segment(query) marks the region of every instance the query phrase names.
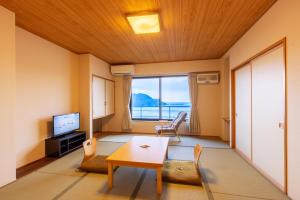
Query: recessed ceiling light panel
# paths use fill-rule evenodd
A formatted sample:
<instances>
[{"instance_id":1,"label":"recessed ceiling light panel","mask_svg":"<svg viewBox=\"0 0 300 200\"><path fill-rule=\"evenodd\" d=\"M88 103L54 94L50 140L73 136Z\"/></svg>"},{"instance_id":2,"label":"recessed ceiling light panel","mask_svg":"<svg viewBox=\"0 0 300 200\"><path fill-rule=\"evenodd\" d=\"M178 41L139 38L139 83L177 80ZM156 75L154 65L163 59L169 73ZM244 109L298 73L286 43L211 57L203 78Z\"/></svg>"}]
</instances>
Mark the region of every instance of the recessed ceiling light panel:
<instances>
[{"instance_id":1,"label":"recessed ceiling light panel","mask_svg":"<svg viewBox=\"0 0 300 200\"><path fill-rule=\"evenodd\" d=\"M133 30L135 34L139 34L154 33L160 32L159 15L156 13L152 14L136 15L127 16L127 19Z\"/></svg>"}]
</instances>

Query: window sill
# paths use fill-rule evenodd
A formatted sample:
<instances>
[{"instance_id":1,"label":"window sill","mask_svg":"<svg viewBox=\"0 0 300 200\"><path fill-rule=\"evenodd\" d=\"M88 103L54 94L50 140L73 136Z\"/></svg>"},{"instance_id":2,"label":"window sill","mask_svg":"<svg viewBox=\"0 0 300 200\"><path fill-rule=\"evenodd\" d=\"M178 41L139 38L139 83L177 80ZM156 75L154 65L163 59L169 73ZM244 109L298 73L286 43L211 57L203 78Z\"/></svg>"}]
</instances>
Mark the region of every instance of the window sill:
<instances>
[{"instance_id":1,"label":"window sill","mask_svg":"<svg viewBox=\"0 0 300 200\"><path fill-rule=\"evenodd\" d=\"M133 122L153 122L151 123L156 122L169 122L173 120L160 120L148 119L150 120L144 119L132 119Z\"/></svg>"}]
</instances>

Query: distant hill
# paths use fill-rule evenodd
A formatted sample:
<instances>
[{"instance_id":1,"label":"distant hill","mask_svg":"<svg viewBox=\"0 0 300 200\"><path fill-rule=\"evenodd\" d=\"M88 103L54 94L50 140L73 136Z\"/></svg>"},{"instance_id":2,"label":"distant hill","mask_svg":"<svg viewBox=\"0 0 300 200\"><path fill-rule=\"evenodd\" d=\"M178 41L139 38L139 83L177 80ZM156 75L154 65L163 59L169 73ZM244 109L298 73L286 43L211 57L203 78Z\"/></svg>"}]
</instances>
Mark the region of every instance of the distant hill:
<instances>
[{"instance_id":1,"label":"distant hill","mask_svg":"<svg viewBox=\"0 0 300 200\"><path fill-rule=\"evenodd\" d=\"M148 95L147 94L139 93L137 94L132 94L132 106L135 107L152 107L159 106L159 99L154 99ZM161 101L161 105L167 105L166 103L162 102Z\"/></svg>"}]
</instances>

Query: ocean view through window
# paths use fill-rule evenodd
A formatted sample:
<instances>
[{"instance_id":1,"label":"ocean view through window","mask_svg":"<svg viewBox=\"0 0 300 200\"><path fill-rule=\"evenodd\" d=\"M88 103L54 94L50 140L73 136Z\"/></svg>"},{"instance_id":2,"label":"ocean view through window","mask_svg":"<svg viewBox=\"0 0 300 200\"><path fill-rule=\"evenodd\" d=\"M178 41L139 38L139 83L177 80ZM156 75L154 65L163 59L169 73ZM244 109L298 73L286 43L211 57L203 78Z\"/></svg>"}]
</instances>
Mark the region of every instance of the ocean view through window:
<instances>
[{"instance_id":1,"label":"ocean view through window","mask_svg":"<svg viewBox=\"0 0 300 200\"><path fill-rule=\"evenodd\" d=\"M188 113L188 117L189 116L191 104L190 106L188 79L188 76L167 76L165 77L153 77L133 78L132 81L131 113L133 120L171 120L175 118L180 111L184 111Z\"/></svg>"}]
</instances>

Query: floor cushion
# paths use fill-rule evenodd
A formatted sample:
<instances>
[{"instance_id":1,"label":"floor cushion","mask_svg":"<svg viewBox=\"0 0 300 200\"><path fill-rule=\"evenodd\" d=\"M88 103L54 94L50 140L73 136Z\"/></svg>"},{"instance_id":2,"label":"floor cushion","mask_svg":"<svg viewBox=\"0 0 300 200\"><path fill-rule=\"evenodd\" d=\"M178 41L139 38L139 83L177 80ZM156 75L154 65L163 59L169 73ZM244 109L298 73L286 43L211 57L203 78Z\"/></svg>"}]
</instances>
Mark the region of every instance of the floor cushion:
<instances>
[{"instance_id":1,"label":"floor cushion","mask_svg":"<svg viewBox=\"0 0 300 200\"><path fill-rule=\"evenodd\" d=\"M108 166L106 160L107 156L102 156L98 155L88 160L82 162L80 167L80 171L81 170L88 172L101 173L107 174L108 172Z\"/></svg>"},{"instance_id":2,"label":"floor cushion","mask_svg":"<svg viewBox=\"0 0 300 200\"><path fill-rule=\"evenodd\" d=\"M170 160L169 160L168 160L164 162L164 165L162 171L162 175L163 181L168 182L185 184L192 185L197 185L201 186L202 185L201 176L199 171L196 167L193 161Z\"/></svg>"}]
</instances>

